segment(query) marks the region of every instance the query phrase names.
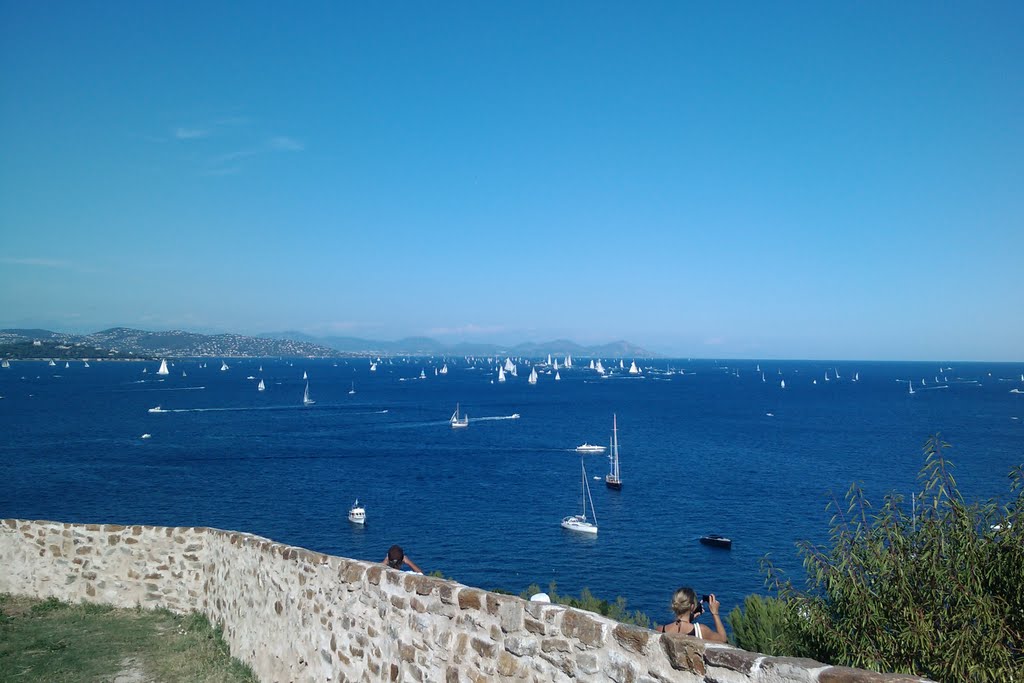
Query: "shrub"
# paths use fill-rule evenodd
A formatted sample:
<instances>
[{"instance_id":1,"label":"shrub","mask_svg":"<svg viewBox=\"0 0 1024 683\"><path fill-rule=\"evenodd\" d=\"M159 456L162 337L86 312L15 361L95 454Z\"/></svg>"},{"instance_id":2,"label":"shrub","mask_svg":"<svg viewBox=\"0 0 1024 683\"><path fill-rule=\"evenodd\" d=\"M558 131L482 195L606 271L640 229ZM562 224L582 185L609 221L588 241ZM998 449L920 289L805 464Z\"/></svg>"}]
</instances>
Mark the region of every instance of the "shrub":
<instances>
[{"instance_id":1,"label":"shrub","mask_svg":"<svg viewBox=\"0 0 1024 683\"><path fill-rule=\"evenodd\" d=\"M769 574L789 612L790 632L802 654L835 664L922 675L943 681L1024 681L1024 499L1022 467L1011 470L1010 502L1004 505L996 501L968 504L963 500L952 473L953 466L942 454L949 446L937 434L924 444L925 463L919 476L922 485L909 506L900 495L889 495L877 513L869 514L870 506L859 487L853 485L847 493L845 510L833 499L829 547L799 544L808 580L805 591L777 580L769 564Z\"/></svg>"},{"instance_id":2,"label":"shrub","mask_svg":"<svg viewBox=\"0 0 1024 683\"><path fill-rule=\"evenodd\" d=\"M746 650L776 656L801 656L802 646L792 623L792 611L786 601L778 598L750 595L745 598L742 611L739 606L735 607L729 615L728 620L732 632L734 644Z\"/></svg>"}]
</instances>

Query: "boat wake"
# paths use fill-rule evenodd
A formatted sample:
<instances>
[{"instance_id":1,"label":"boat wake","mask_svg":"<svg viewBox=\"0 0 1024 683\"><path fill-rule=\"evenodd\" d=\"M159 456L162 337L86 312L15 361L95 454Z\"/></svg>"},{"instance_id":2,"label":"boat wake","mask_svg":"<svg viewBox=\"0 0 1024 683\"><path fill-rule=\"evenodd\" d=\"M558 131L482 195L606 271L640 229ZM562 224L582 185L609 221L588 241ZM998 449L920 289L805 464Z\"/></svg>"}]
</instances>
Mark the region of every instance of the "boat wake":
<instances>
[{"instance_id":1,"label":"boat wake","mask_svg":"<svg viewBox=\"0 0 1024 683\"><path fill-rule=\"evenodd\" d=\"M471 422L486 421L511 420L520 419L520 414L514 413L515 414L504 416L495 416L475 417L471 419Z\"/></svg>"},{"instance_id":2,"label":"boat wake","mask_svg":"<svg viewBox=\"0 0 1024 683\"><path fill-rule=\"evenodd\" d=\"M207 412L233 412L258 411L310 410L310 406L300 405L257 406L237 407L186 408L172 409L164 409L159 406L149 409L148 412L153 413L184 413ZM389 412L389 408L380 410L349 413L355 415L384 414ZM318 404L317 409L331 408L333 406ZM343 408L348 407L339 405L333 407Z\"/></svg>"}]
</instances>

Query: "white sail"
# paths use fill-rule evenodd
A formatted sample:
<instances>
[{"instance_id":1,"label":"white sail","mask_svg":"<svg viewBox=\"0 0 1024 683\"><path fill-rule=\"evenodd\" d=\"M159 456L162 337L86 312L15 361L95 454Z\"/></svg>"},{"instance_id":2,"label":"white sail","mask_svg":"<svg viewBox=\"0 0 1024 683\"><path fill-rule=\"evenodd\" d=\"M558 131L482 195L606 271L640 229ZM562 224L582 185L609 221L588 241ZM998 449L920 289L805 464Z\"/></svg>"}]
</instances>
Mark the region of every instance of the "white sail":
<instances>
[{"instance_id":1,"label":"white sail","mask_svg":"<svg viewBox=\"0 0 1024 683\"><path fill-rule=\"evenodd\" d=\"M257 389L261 392L265 391L266 387L263 379L260 379Z\"/></svg>"},{"instance_id":2,"label":"white sail","mask_svg":"<svg viewBox=\"0 0 1024 683\"><path fill-rule=\"evenodd\" d=\"M505 382L506 380L505 373L503 368L499 367L497 382Z\"/></svg>"},{"instance_id":3,"label":"white sail","mask_svg":"<svg viewBox=\"0 0 1024 683\"><path fill-rule=\"evenodd\" d=\"M560 381L560 375L558 371L556 370L554 378L555 381Z\"/></svg>"},{"instance_id":4,"label":"white sail","mask_svg":"<svg viewBox=\"0 0 1024 683\"><path fill-rule=\"evenodd\" d=\"M504 368L506 372L512 373L515 367L510 358L507 357L504 364Z\"/></svg>"},{"instance_id":5,"label":"white sail","mask_svg":"<svg viewBox=\"0 0 1024 683\"><path fill-rule=\"evenodd\" d=\"M784 380L780 380L780 388L785 389L785 380L783 379Z\"/></svg>"},{"instance_id":6,"label":"white sail","mask_svg":"<svg viewBox=\"0 0 1024 683\"><path fill-rule=\"evenodd\" d=\"M68 362L65 363L65 367L66 369L70 368L70 363Z\"/></svg>"},{"instance_id":7,"label":"white sail","mask_svg":"<svg viewBox=\"0 0 1024 683\"><path fill-rule=\"evenodd\" d=\"M157 372L158 375L168 375L169 371L166 359L162 360L159 368Z\"/></svg>"},{"instance_id":8,"label":"white sail","mask_svg":"<svg viewBox=\"0 0 1024 683\"><path fill-rule=\"evenodd\" d=\"M552 363L552 358L550 354L550 352L547 357L547 365L549 365L549 367Z\"/></svg>"},{"instance_id":9,"label":"white sail","mask_svg":"<svg viewBox=\"0 0 1024 683\"><path fill-rule=\"evenodd\" d=\"M591 359L589 365L589 369L593 370L594 369L595 369L594 361L595 360Z\"/></svg>"},{"instance_id":10,"label":"white sail","mask_svg":"<svg viewBox=\"0 0 1024 683\"><path fill-rule=\"evenodd\" d=\"M354 382L352 382L351 388L349 392L347 393L350 395L354 395L356 392L354 388Z\"/></svg>"},{"instance_id":11,"label":"white sail","mask_svg":"<svg viewBox=\"0 0 1024 683\"><path fill-rule=\"evenodd\" d=\"M225 361L222 360L222 367L219 369L222 371L227 371L229 368Z\"/></svg>"},{"instance_id":12,"label":"white sail","mask_svg":"<svg viewBox=\"0 0 1024 683\"><path fill-rule=\"evenodd\" d=\"M84 361L84 367L89 369L90 365L88 361Z\"/></svg>"},{"instance_id":13,"label":"white sail","mask_svg":"<svg viewBox=\"0 0 1024 683\"><path fill-rule=\"evenodd\" d=\"M10 364L8 360L6 359L5 358L2 362L2 367L5 368L10 368Z\"/></svg>"},{"instance_id":14,"label":"white sail","mask_svg":"<svg viewBox=\"0 0 1024 683\"><path fill-rule=\"evenodd\" d=\"M48 364L51 367L57 366L56 365L55 361L51 359Z\"/></svg>"},{"instance_id":15,"label":"white sail","mask_svg":"<svg viewBox=\"0 0 1024 683\"><path fill-rule=\"evenodd\" d=\"M377 363L373 362L371 362L370 367L370 371L372 372L376 372L377 368Z\"/></svg>"},{"instance_id":16,"label":"white sail","mask_svg":"<svg viewBox=\"0 0 1024 683\"><path fill-rule=\"evenodd\" d=\"M909 394L913 395L915 392L913 386L913 382L912 380L908 380Z\"/></svg>"},{"instance_id":17,"label":"white sail","mask_svg":"<svg viewBox=\"0 0 1024 683\"><path fill-rule=\"evenodd\" d=\"M262 373L263 372L263 368L262 365L260 365L258 371Z\"/></svg>"},{"instance_id":18,"label":"white sail","mask_svg":"<svg viewBox=\"0 0 1024 683\"><path fill-rule=\"evenodd\" d=\"M641 373L636 365L635 361L632 361L629 370L629 374L634 375Z\"/></svg>"},{"instance_id":19,"label":"white sail","mask_svg":"<svg viewBox=\"0 0 1024 683\"><path fill-rule=\"evenodd\" d=\"M187 377L186 371L183 370L182 373L182 377Z\"/></svg>"},{"instance_id":20,"label":"white sail","mask_svg":"<svg viewBox=\"0 0 1024 683\"><path fill-rule=\"evenodd\" d=\"M619 365L620 369L624 369L624 361L620 358ZM632 374L633 368L635 368L635 362L634 362L631 367L630 373L631 372Z\"/></svg>"},{"instance_id":21,"label":"white sail","mask_svg":"<svg viewBox=\"0 0 1024 683\"><path fill-rule=\"evenodd\" d=\"M556 372L558 371L559 367L557 357L554 361L553 368Z\"/></svg>"},{"instance_id":22,"label":"white sail","mask_svg":"<svg viewBox=\"0 0 1024 683\"><path fill-rule=\"evenodd\" d=\"M517 365L513 363L511 371L511 375L514 377L518 377L517 369Z\"/></svg>"},{"instance_id":23,"label":"white sail","mask_svg":"<svg viewBox=\"0 0 1024 683\"><path fill-rule=\"evenodd\" d=\"M528 379L528 384L536 384L537 382L538 376L535 368L533 368L530 375Z\"/></svg>"},{"instance_id":24,"label":"white sail","mask_svg":"<svg viewBox=\"0 0 1024 683\"><path fill-rule=\"evenodd\" d=\"M305 371L304 370L302 377L303 380L307 380L308 378L307 372Z\"/></svg>"},{"instance_id":25,"label":"white sail","mask_svg":"<svg viewBox=\"0 0 1024 683\"><path fill-rule=\"evenodd\" d=\"M620 477L619 454L617 435L617 417L613 413L613 431L609 456L610 464L610 469L609 474L605 477L607 487L615 489L621 489L622 482Z\"/></svg>"},{"instance_id":26,"label":"white sail","mask_svg":"<svg viewBox=\"0 0 1024 683\"><path fill-rule=\"evenodd\" d=\"M419 375L419 379L426 379L426 377L424 369L421 369L421 371Z\"/></svg>"},{"instance_id":27,"label":"white sail","mask_svg":"<svg viewBox=\"0 0 1024 683\"><path fill-rule=\"evenodd\" d=\"M602 375L605 374L605 369L602 364L600 360L597 360L595 367L595 369L598 373Z\"/></svg>"},{"instance_id":28,"label":"white sail","mask_svg":"<svg viewBox=\"0 0 1024 683\"><path fill-rule=\"evenodd\" d=\"M309 385L307 380L304 391L303 402L304 405L311 405L315 403L315 401L311 399L309 391Z\"/></svg>"},{"instance_id":29,"label":"white sail","mask_svg":"<svg viewBox=\"0 0 1024 683\"><path fill-rule=\"evenodd\" d=\"M448 374L448 369L447 364L444 364L442 368L439 370L440 374L444 375Z\"/></svg>"}]
</instances>

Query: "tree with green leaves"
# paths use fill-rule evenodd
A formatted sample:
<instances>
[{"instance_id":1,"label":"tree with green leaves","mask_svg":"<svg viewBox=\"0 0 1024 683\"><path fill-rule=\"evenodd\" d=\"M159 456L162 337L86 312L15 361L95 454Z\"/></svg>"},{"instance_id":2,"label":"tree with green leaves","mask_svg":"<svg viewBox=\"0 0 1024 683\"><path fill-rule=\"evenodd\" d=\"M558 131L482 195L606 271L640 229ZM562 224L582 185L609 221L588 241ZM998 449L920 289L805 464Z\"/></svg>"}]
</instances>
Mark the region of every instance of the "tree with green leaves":
<instances>
[{"instance_id":1,"label":"tree with green leaves","mask_svg":"<svg viewBox=\"0 0 1024 683\"><path fill-rule=\"evenodd\" d=\"M858 485L849 489L844 507L835 499L827 507L832 513L829 545L799 544L808 583L802 591L780 577L768 563L769 580L788 612L784 619L772 614L773 624L784 623L788 629L789 654L816 658L827 663L927 676L939 681L1024 682L1024 470L1020 465L1010 472L1010 500L969 503L963 499L943 451L950 447L936 434L924 445L925 463L920 474L921 488L910 501L892 493L875 513Z\"/></svg>"}]
</instances>

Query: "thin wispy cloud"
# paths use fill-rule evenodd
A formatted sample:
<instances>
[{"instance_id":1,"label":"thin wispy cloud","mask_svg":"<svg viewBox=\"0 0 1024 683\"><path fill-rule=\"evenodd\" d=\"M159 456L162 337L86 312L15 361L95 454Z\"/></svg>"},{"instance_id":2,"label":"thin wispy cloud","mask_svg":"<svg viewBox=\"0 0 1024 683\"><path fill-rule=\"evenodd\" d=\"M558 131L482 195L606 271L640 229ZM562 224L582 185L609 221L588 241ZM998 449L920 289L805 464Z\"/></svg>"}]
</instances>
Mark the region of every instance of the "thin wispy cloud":
<instances>
[{"instance_id":1,"label":"thin wispy cloud","mask_svg":"<svg viewBox=\"0 0 1024 683\"><path fill-rule=\"evenodd\" d=\"M302 151L306 148L304 144L292 138L284 136L278 136L270 139L268 143L271 149L283 151Z\"/></svg>"},{"instance_id":2,"label":"thin wispy cloud","mask_svg":"<svg viewBox=\"0 0 1024 683\"><path fill-rule=\"evenodd\" d=\"M74 264L68 261L56 259L36 258L28 258L0 257L0 263L10 265L64 269L74 268Z\"/></svg>"},{"instance_id":3,"label":"thin wispy cloud","mask_svg":"<svg viewBox=\"0 0 1024 683\"><path fill-rule=\"evenodd\" d=\"M195 128L179 127L181 126L174 128L173 133L174 137L179 140L189 140L205 138L211 135L212 131L207 128Z\"/></svg>"},{"instance_id":4,"label":"thin wispy cloud","mask_svg":"<svg viewBox=\"0 0 1024 683\"><path fill-rule=\"evenodd\" d=\"M261 155L280 152L299 152L305 150L305 145L299 141L287 136L276 136L267 139L260 144L217 155L209 160L206 175L231 175L241 170L240 161Z\"/></svg>"},{"instance_id":5,"label":"thin wispy cloud","mask_svg":"<svg viewBox=\"0 0 1024 683\"><path fill-rule=\"evenodd\" d=\"M506 331L506 327L497 325L490 326L480 325L471 323L455 327L439 327L428 330L427 334L432 335L446 336L465 335L487 335L498 334Z\"/></svg>"}]
</instances>

